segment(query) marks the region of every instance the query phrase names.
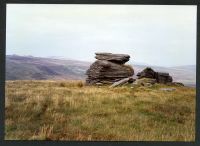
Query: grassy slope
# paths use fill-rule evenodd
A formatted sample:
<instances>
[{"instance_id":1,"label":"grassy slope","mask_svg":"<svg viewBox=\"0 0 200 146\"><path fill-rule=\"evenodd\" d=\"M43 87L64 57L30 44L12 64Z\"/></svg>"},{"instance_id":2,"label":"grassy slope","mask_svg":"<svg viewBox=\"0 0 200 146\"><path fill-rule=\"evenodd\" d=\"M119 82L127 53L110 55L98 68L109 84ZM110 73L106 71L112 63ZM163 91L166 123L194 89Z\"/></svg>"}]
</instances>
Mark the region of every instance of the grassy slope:
<instances>
[{"instance_id":1,"label":"grassy slope","mask_svg":"<svg viewBox=\"0 0 200 146\"><path fill-rule=\"evenodd\" d=\"M131 140L135 141L139 140L148 141L158 140L171 141L194 141L195 137L195 89L186 87L176 87L175 91L169 92L158 90L160 88L165 86L163 85L155 85L149 88L137 87L139 88L121 87L111 89L107 87L92 87L84 86L81 81L11 81L7 81L6 84L6 132L5 139L31 139L64 140Z\"/></svg>"}]
</instances>

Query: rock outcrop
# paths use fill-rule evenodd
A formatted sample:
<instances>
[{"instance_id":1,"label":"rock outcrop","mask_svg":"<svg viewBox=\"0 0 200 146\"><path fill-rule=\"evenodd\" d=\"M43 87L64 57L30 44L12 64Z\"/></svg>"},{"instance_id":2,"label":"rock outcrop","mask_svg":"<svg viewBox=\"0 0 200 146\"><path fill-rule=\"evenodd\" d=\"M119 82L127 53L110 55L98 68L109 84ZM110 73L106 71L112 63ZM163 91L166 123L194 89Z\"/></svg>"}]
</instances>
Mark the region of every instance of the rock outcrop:
<instances>
[{"instance_id":1,"label":"rock outcrop","mask_svg":"<svg viewBox=\"0 0 200 146\"><path fill-rule=\"evenodd\" d=\"M151 79L155 78L155 71L152 69L148 67L146 68L142 71L137 74L138 78L138 79L143 78L153 78Z\"/></svg>"},{"instance_id":2,"label":"rock outcrop","mask_svg":"<svg viewBox=\"0 0 200 146\"><path fill-rule=\"evenodd\" d=\"M139 79L143 78L147 78L156 79L157 83L164 83L162 84L171 83L173 81L172 77L168 74L170 73L160 72L156 72L151 68L148 67L146 68L141 72L140 71L137 75Z\"/></svg>"},{"instance_id":3,"label":"rock outcrop","mask_svg":"<svg viewBox=\"0 0 200 146\"><path fill-rule=\"evenodd\" d=\"M134 71L132 67L128 65L125 65L126 62L129 61L130 56L126 54L121 54L103 53L94 53L96 54L95 58L98 60L94 62L87 71L86 74L88 76L86 80L86 84L89 85L108 84L113 84L113 83L125 78L131 77L134 75Z\"/></svg>"}]
</instances>

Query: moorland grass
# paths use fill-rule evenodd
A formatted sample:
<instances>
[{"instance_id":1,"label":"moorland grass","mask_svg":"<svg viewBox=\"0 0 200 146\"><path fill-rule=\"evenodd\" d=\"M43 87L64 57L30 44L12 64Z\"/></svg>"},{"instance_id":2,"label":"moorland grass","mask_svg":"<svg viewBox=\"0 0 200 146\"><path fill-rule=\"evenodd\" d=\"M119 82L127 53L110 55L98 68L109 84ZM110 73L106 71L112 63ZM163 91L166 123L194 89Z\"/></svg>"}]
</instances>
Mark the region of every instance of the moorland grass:
<instances>
[{"instance_id":1,"label":"moorland grass","mask_svg":"<svg viewBox=\"0 0 200 146\"><path fill-rule=\"evenodd\" d=\"M8 140L101 140L140 141L195 141L195 88L183 87L172 87L177 89L171 92L159 90L159 88L167 87L168 89L169 86L157 84L151 87L138 87L132 88L128 86L113 88L106 86L99 87L95 86L85 86L82 81L6 81L5 114L5 139Z\"/></svg>"}]
</instances>

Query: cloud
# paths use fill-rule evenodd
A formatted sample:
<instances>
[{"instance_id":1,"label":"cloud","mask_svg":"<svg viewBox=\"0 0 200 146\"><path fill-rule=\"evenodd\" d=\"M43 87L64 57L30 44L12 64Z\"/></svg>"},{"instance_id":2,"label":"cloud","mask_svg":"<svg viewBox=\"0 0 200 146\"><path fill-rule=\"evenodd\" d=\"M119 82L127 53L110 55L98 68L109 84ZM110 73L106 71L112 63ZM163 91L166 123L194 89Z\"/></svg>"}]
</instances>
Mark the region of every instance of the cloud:
<instances>
[{"instance_id":1,"label":"cloud","mask_svg":"<svg viewBox=\"0 0 200 146\"><path fill-rule=\"evenodd\" d=\"M186 6L150 5L74 5L32 4L7 4L7 37L6 48L7 54L31 55L36 56L62 56L67 58L83 60L94 60L94 52L101 51L105 52L107 51L115 53L129 53L135 61L148 63L154 65L170 66L196 64L196 18L197 6Z\"/></svg>"}]
</instances>

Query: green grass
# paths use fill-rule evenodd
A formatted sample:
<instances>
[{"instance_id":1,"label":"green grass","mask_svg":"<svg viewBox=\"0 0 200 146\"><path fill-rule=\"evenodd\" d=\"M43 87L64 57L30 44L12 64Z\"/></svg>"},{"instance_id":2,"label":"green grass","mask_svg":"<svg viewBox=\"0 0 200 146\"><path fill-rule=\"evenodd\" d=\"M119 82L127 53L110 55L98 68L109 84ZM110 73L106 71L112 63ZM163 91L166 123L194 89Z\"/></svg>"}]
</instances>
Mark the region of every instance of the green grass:
<instances>
[{"instance_id":1,"label":"green grass","mask_svg":"<svg viewBox=\"0 0 200 146\"><path fill-rule=\"evenodd\" d=\"M170 92L158 90L160 89L158 88L169 87L169 86L157 84L151 87L138 87L132 88L128 86L113 88L106 86L99 87L95 86L85 86L83 82L79 81L8 81L6 82L5 133L5 139L8 140L109 140L113 141L117 140L134 141L195 141L195 88L183 87L172 87L177 89Z\"/></svg>"}]
</instances>

